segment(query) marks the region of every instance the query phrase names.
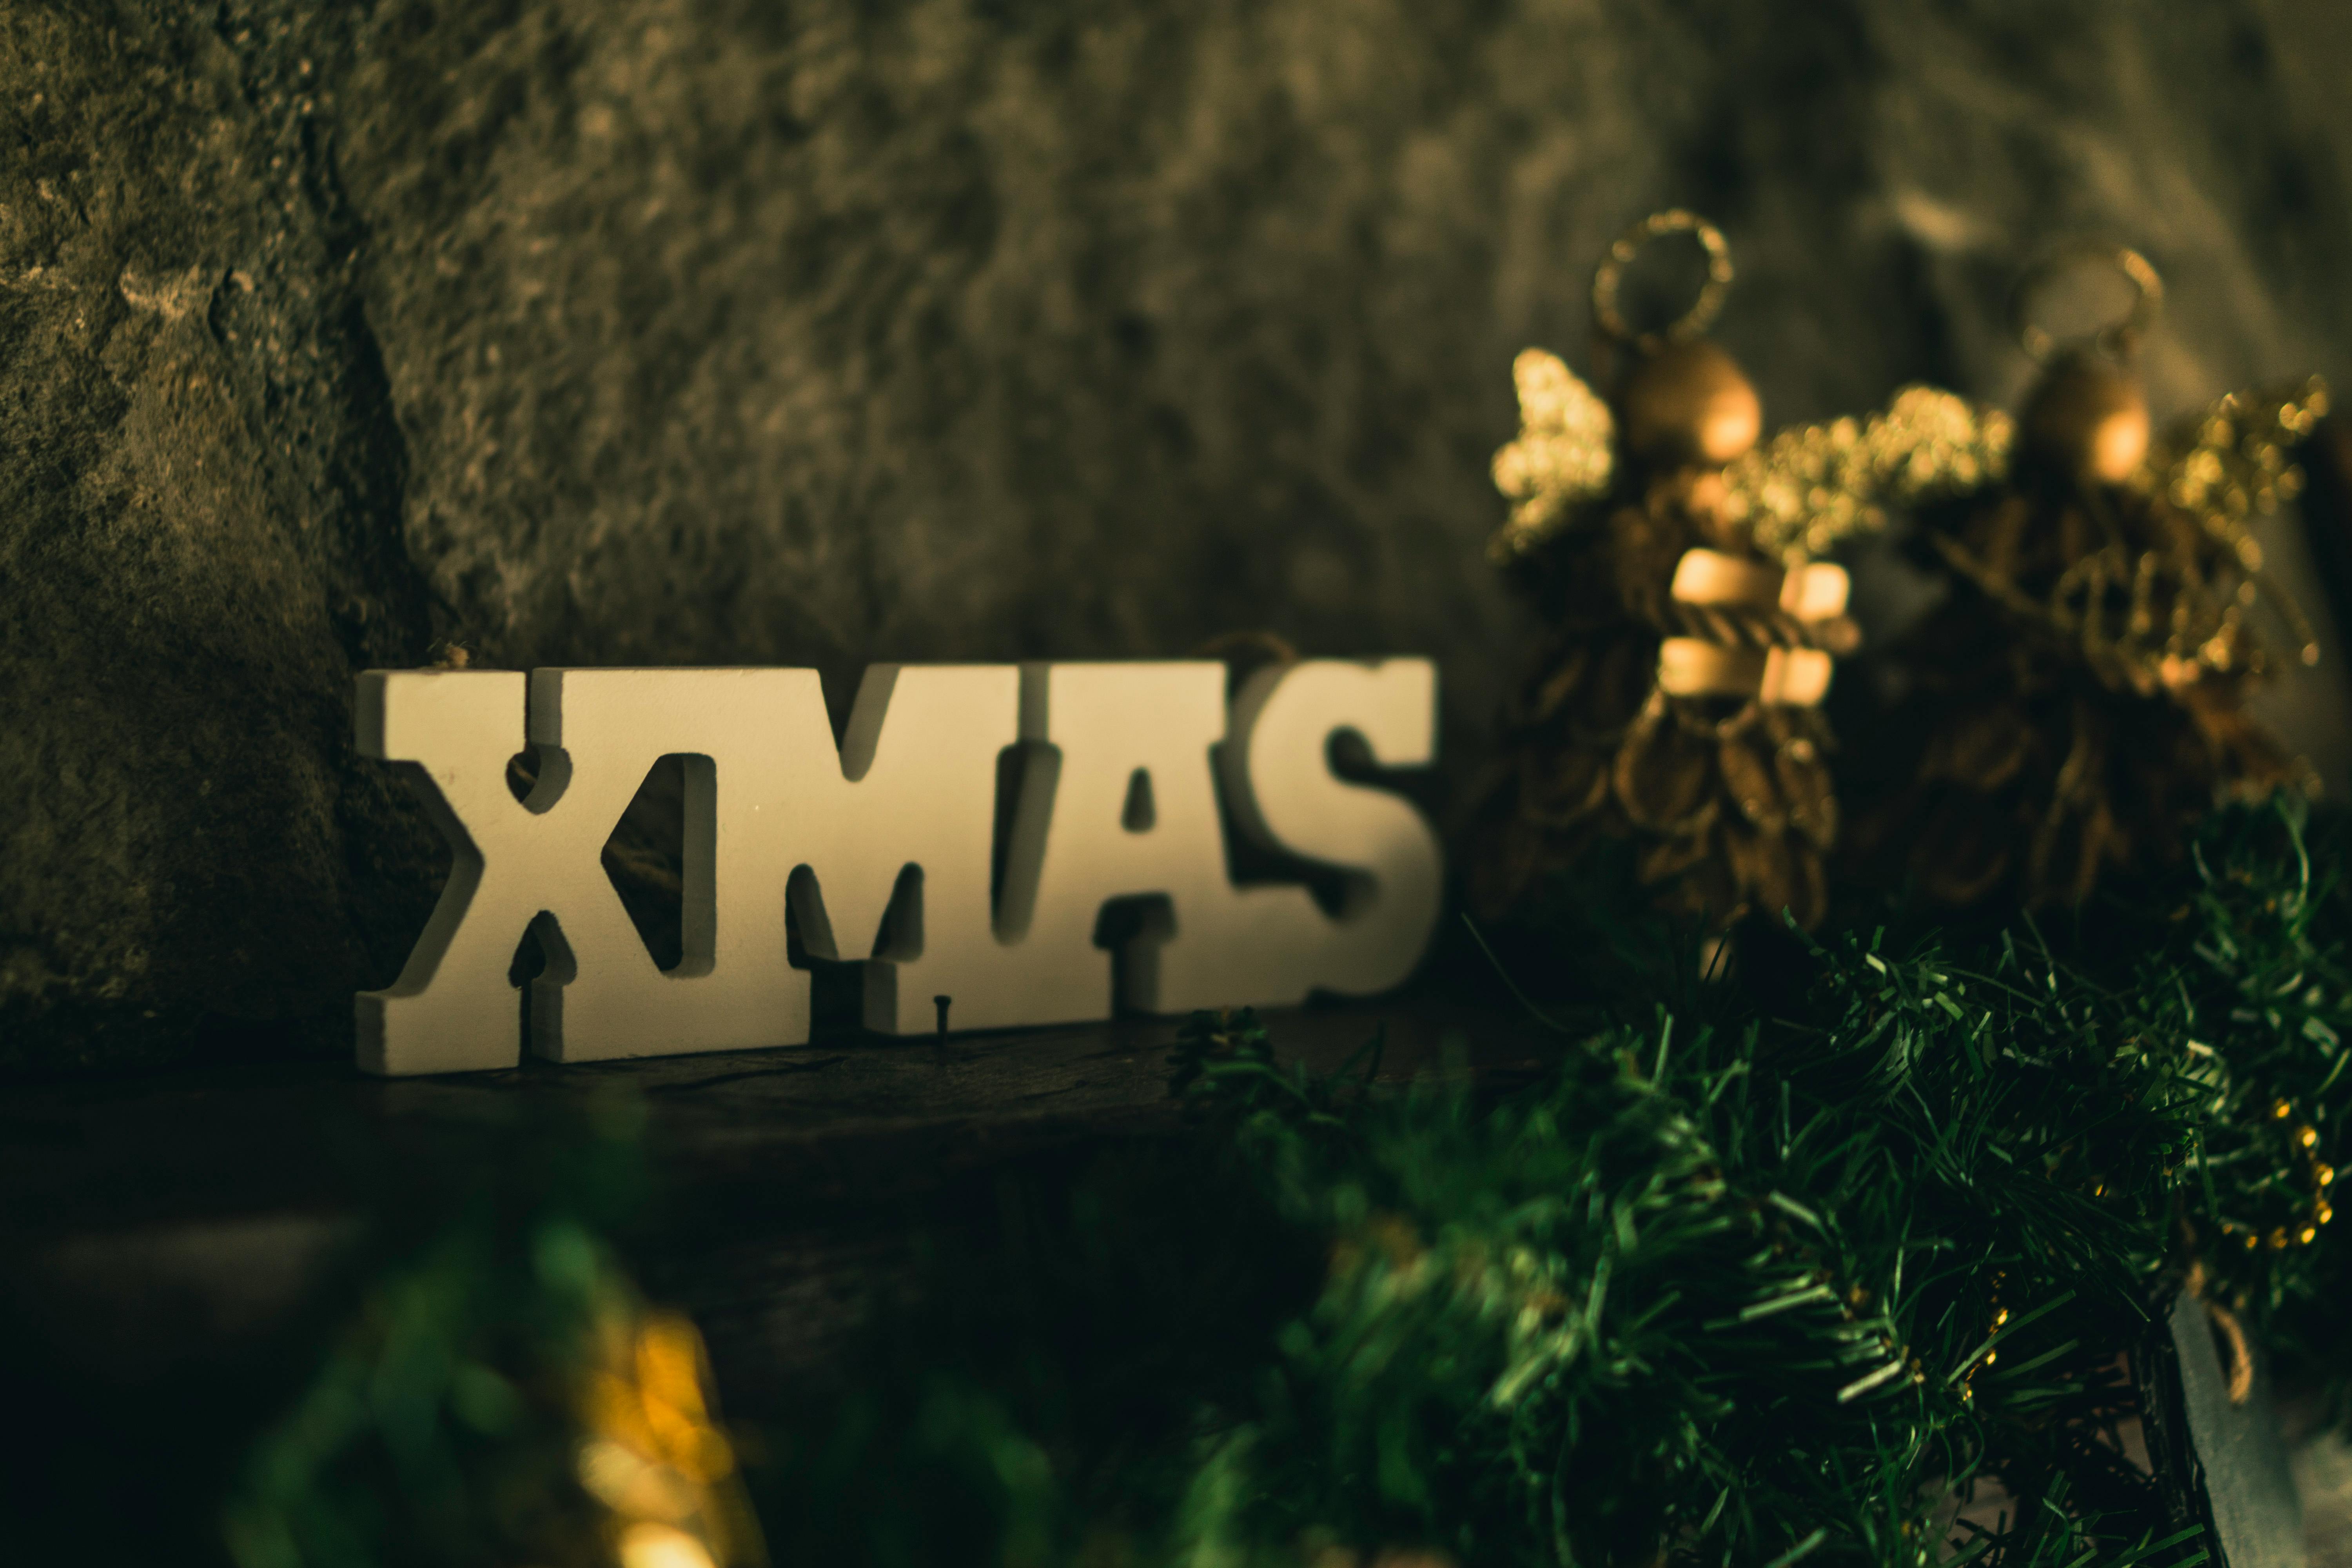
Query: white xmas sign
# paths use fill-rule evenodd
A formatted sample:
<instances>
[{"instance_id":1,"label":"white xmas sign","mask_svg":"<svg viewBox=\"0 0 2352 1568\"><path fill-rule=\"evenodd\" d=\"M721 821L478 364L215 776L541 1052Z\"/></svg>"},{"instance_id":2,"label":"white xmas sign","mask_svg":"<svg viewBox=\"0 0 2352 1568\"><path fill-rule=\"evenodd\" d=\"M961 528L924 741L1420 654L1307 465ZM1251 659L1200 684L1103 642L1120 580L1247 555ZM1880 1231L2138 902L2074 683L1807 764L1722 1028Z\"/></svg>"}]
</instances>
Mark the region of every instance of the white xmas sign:
<instances>
[{"instance_id":1,"label":"white xmas sign","mask_svg":"<svg viewBox=\"0 0 2352 1568\"><path fill-rule=\"evenodd\" d=\"M1301 1002L1314 990L1369 994L1403 981L1427 945L1442 897L1439 847L1423 817L1402 797L1334 776L1327 763L1333 735L1352 731L1383 767L1426 765L1434 749L1434 670L1427 659L1309 660L1259 671L1226 707L1227 667L1210 661L869 668L838 750L814 669L372 670L358 682L358 747L364 755L412 766L456 858L437 907L394 986L356 997L360 1066L393 1076L502 1068L519 1061L523 1028L509 971L522 933L537 920L550 963L530 994L530 1047L559 1061L775 1047L808 1039L812 976L787 960L786 906L811 956L863 961L865 1024L886 1033L980 1029L1105 1018L1118 1003L1150 1012ZM656 760L686 757L682 962L658 969L600 862L604 844ZM1221 823L1219 790L1239 831L1259 847L1346 874L1336 914L1297 885L1234 885ZM1095 942L1106 903L1140 898L1159 912L1118 956ZM507 784L509 761L527 741L541 759L537 785L520 802ZM999 756L1018 747L1008 841L997 844Z\"/></svg>"}]
</instances>

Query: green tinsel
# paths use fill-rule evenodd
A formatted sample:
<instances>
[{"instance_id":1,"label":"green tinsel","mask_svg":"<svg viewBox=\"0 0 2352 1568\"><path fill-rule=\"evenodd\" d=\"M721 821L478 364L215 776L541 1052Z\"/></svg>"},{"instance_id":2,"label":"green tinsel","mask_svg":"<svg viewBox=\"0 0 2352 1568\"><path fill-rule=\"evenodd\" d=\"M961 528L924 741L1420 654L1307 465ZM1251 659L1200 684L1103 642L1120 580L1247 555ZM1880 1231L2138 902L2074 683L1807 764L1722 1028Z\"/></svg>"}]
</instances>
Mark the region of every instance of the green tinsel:
<instances>
[{"instance_id":1,"label":"green tinsel","mask_svg":"<svg viewBox=\"0 0 2352 1568\"><path fill-rule=\"evenodd\" d=\"M1069 1187L1009 1186L998 1251L940 1257L950 1287L880 1345L847 1391L766 1434L754 1487L775 1561L859 1563L1251 1565L1433 1552L1471 1568L1549 1564L1935 1563L1956 1530L1978 1562L2048 1566L2201 1560L2207 1548L2178 1474L2147 1475L2124 1459L2119 1435L2170 1302L2185 1284L2293 1363L2340 1414L2352 1378L2326 1307L2348 1265L2319 1178L2345 1160L2352 996L2332 894L2316 882L2299 811L2263 807L2217 815L2186 866L2059 929L1914 936L1853 929L1805 950L1806 983L1777 1004L1738 983L1694 989L1566 1040L1557 1069L1500 1093L1455 1072L1376 1087L1370 1061L1326 1078L1282 1065L1250 1016L1195 1019L1172 1062L1172 1088L1199 1115L1197 1138L1113 1154ZM1952 1524L1954 1500L1982 1479L2013 1500L1995 1524Z\"/></svg>"}]
</instances>

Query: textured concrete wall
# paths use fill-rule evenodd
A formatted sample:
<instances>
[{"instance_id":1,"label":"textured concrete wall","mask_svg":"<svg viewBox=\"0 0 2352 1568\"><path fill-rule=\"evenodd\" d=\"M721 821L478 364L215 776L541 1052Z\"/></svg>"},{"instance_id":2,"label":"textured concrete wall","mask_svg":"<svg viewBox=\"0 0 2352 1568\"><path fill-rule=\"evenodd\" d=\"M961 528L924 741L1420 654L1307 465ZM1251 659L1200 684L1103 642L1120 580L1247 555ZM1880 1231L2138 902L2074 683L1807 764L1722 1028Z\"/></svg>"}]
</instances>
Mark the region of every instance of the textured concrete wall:
<instances>
[{"instance_id":1,"label":"textured concrete wall","mask_svg":"<svg viewBox=\"0 0 2352 1568\"><path fill-rule=\"evenodd\" d=\"M401 792L349 751L351 675L457 640L496 663L816 662L839 687L867 659L1182 653L1221 631L1267 627L1315 653L1427 650L1445 661L1453 753L1470 756L1525 628L1478 556L1498 510L1484 467L1514 424L1507 364L1531 341L1584 355L1583 285L1607 237L1653 206L1695 205L1729 230L1743 272L1721 331L1781 420L1862 408L1913 376L2012 397L2027 372L1999 325L2013 268L2048 237L2097 227L2142 245L2168 275L2175 306L2147 364L2160 409L2290 371L2352 373L2351 39L2331 0L2218 0L2203 6L1888 0L1240 0L1180 5L531 0L423 6L21 0L0 21L0 1061L37 1067L250 1047L340 1050L351 989L389 978L431 899L436 848ZM2341 694L2317 679L2285 710L2328 763Z\"/></svg>"}]
</instances>

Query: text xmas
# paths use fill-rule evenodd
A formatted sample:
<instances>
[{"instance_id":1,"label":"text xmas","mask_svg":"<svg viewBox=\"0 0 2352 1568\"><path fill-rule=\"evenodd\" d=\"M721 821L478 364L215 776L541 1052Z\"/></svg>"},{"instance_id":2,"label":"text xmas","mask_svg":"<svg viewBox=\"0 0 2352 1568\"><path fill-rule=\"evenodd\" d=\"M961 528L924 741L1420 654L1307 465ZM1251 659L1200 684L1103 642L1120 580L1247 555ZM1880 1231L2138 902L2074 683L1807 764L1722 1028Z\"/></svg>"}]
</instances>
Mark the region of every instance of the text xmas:
<instances>
[{"instance_id":1,"label":"text xmas","mask_svg":"<svg viewBox=\"0 0 2352 1568\"><path fill-rule=\"evenodd\" d=\"M1334 735L1352 731L1381 767L1426 765L1435 744L1434 669L1424 658L1310 660L1259 671L1227 702L1227 667L1213 661L869 668L838 748L814 670L785 668L370 671L358 683L358 745L364 755L410 766L455 854L441 900L394 985L357 997L360 1065L381 1074L415 1074L512 1067L520 1058L523 1011L508 976L521 935L535 923L550 962L529 996L530 1048L557 1061L786 1046L808 1039L812 975L788 960L786 910L809 956L863 962L866 1026L897 1034L1101 1019L1118 1004L1150 1012L1302 1002L1313 991L1368 994L1402 981L1428 942L1441 900L1440 850L1424 819L1402 797L1336 776L1328 763ZM599 861L604 846L656 760L685 757L682 963L658 968ZM1236 884L1229 872L1224 813L1255 850L1336 876L1322 902L1300 884ZM1112 952L1096 942L1111 900L1142 900L1140 928ZM541 759L536 786L520 802L507 784L509 761L527 741ZM1010 801L999 843L999 762L1011 749Z\"/></svg>"}]
</instances>

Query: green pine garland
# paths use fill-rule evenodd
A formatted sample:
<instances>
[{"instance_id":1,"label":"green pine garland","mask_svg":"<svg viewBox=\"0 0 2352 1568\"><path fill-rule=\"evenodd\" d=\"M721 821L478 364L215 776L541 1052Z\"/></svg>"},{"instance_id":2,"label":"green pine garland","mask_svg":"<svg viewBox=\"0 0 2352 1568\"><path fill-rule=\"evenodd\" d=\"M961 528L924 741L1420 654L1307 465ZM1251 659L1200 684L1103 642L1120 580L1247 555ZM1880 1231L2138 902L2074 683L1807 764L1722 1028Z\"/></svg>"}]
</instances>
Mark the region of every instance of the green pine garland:
<instances>
[{"instance_id":1,"label":"green pine garland","mask_svg":"<svg viewBox=\"0 0 2352 1568\"><path fill-rule=\"evenodd\" d=\"M1373 1086L1371 1062L1326 1078L1281 1065L1252 1017L1195 1019L1173 1061L1173 1090L1199 1114L1199 1138L1108 1156L1073 1185L1008 1188L1000 1251L940 1258L953 1282L843 1393L763 1437L755 1486L774 1561L1224 1567L1432 1552L1470 1567L1935 1563L1956 1528L1981 1563L2053 1567L2201 1561L2203 1534L2166 1483L2122 1461L2114 1431L2137 1397L2118 1359L2157 1342L2162 1312L2184 1283L2284 1357L2342 1413L2352 1366L2327 1310L2348 1266L2325 1188L2345 1153L2352 990L2334 893L2318 880L2299 808L2220 813L2184 868L2067 925L1915 938L1854 930L1813 946L1801 1005L1773 1007L1737 984L1692 989L1569 1042L1557 1069L1502 1093L1447 1073L1398 1091ZM2015 1501L1997 1523L1952 1525L1953 1496L1978 1478L1999 1481ZM368 1508L403 1507L369 1471Z\"/></svg>"},{"instance_id":2,"label":"green pine garland","mask_svg":"<svg viewBox=\"0 0 2352 1568\"><path fill-rule=\"evenodd\" d=\"M426 1195L430 1172L405 1184L406 1201L447 1215L436 1232L403 1237L395 1205L367 1245L382 1254L352 1321L331 1346L307 1393L248 1452L241 1485L224 1510L224 1540L236 1568L373 1568L391 1563L488 1568L597 1563L604 1555L598 1512L575 1479L580 1436L574 1384L599 1314L636 1297L607 1236L641 1204L640 1105L613 1100L584 1121L527 1126L504 1144L499 1166L444 1177L467 1184L462 1193Z\"/></svg>"}]
</instances>

